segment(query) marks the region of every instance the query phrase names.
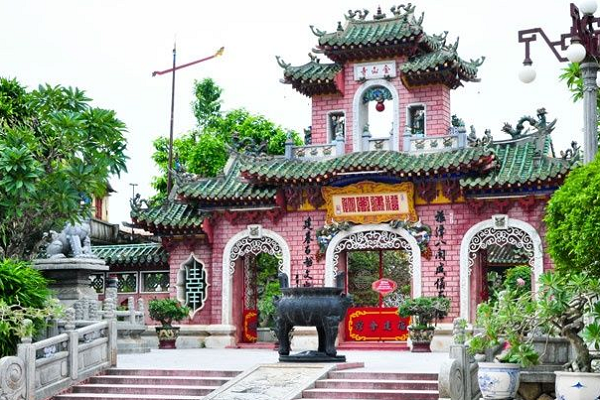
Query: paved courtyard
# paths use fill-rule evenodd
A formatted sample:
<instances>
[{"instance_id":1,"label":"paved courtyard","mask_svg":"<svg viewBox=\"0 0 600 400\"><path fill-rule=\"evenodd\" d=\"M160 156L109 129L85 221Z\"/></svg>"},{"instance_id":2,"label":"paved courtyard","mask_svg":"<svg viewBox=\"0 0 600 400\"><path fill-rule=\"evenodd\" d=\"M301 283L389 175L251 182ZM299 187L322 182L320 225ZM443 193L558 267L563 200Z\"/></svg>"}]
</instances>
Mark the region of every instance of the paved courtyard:
<instances>
[{"instance_id":1,"label":"paved courtyard","mask_svg":"<svg viewBox=\"0 0 600 400\"><path fill-rule=\"evenodd\" d=\"M118 367L122 368L173 369L226 370L245 370L257 364L278 363L278 355L276 351L265 349L198 349L164 350L152 349L151 353L139 354L123 354L118 356ZM441 362L449 357L447 353L412 353L405 351L366 351L346 350L338 353L345 355L348 362L365 362L364 370L373 371L431 372L438 373Z\"/></svg>"}]
</instances>

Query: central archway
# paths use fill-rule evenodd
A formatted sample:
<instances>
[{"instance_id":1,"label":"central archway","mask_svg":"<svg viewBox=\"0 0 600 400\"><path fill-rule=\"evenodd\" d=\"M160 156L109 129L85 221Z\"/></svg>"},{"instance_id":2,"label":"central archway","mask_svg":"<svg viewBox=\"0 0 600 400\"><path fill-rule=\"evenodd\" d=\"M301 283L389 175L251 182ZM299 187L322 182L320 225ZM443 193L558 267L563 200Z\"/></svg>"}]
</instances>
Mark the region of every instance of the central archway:
<instances>
[{"instance_id":1,"label":"central archway","mask_svg":"<svg viewBox=\"0 0 600 400\"><path fill-rule=\"evenodd\" d=\"M280 262L278 267L279 271L285 273L290 277L290 250L285 240L279 234L267 229L261 229L259 236L251 235L250 229L239 232L233 236L226 244L223 255L222 274L222 324L227 325L232 325L233 305L233 295L232 291L233 281L233 276L235 269L236 261L247 254L251 254L256 255L260 253L267 253L272 255L281 257Z\"/></svg>"},{"instance_id":2,"label":"central archway","mask_svg":"<svg viewBox=\"0 0 600 400\"><path fill-rule=\"evenodd\" d=\"M409 232L404 229L395 229L385 224L367 224L363 225L356 225L345 231L341 231L333 237L327 248L326 255L324 284L327 286L334 286L335 276L337 272L337 264L339 259L340 253L346 250L373 249L377 248L382 249L402 249L406 251L411 265L412 283L412 293L413 297L417 297L421 295L421 260L420 249L416 240Z\"/></svg>"}]
</instances>

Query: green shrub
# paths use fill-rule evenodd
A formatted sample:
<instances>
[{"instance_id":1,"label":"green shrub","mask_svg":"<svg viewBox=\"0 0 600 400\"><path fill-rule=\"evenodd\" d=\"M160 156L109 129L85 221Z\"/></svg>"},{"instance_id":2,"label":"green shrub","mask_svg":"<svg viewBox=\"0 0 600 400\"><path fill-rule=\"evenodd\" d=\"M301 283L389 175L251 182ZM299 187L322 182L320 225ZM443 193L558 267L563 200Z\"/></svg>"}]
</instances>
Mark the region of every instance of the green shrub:
<instances>
[{"instance_id":1,"label":"green shrub","mask_svg":"<svg viewBox=\"0 0 600 400\"><path fill-rule=\"evenodd\" d=\"M593 162L577 168L570 172L563 184L552 196L548 203L544 220L547 227L546 239L548 246L548 250L558 271L571 272L585 272L600 278L600 270L598 260L600 260L600 225L597 221L600 221L600 160L598 156Z\"/></svg>"},{"instance_id":2,"label":"green shrub","mask_svg":"<svg viewBox=\"0 0 600 400\"><path fill-rule=\"evenodd\" d=\"M532 271L531 267L527 265L518 266L511 268L506 271L506 275L504 281L504 288L508 290L513 291L518 295L531 293L532 288L531 281L531 277Z\"/></svg>"},{"instance_id":3,"label":"green shrub","mask_svg":"<svg viewBox=\"0 0 600 400\"><path fill-rule=\"evenodd\" d=\"M450 309L450 300L445 297L420 297L412 299L408 299L401 303L398 309L398 314L402 317L412 316L411 327L414 329L425 329L432 328L437 321L445 317Z\"/></svg>"},{"instance_id":4,"label":"green shrub","mask_svg":"<svg viewBox=\"0 0 600 400\"><path fill-rule=\"evenodd\" d=\"M54 316L59 317L60 307L49 301L51 293L47 286L47 281L38 270L31 268L29 263L10 259L0 260L0 315L0 357L15 354L17 345L21 337L34 334L42 328L49 317ZM27 329L23 323L23 319L30 319L35 323Z\"/></svg>"},{"instance_id":5,"label":"green shrub","mask_svg":"<svg viewBox=\"0 0 600 400\"><path fill-rule=\"evenodd\" d=\"M180 321L189 316L190 309L186 306L181 305L178 300L172 298L156 299L156 298L149 301L148 308L150 318L161 323L163 327L171 327L172 321Z\"/></svg>"}]
</instances>

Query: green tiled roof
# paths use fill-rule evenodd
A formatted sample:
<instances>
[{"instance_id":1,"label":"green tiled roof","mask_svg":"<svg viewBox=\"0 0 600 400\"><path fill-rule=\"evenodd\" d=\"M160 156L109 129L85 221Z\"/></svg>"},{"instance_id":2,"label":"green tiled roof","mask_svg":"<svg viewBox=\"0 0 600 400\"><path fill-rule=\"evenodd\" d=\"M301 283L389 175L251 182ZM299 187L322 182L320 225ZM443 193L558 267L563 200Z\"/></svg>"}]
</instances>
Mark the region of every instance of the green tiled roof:
<instances>
[{"instance_id":1,"label":"green tiled roof","mask_svg":"<svg viewBox=\"0 0 600 400\"><path fill-rule=\"evenodd\" d=\"M384 44L390 44L396 41L400 41L419 36L423 33L422 27L419 22L415 19L413 13L408 16L402 16L389 18L378 20L364 20L347 18L347 24L343 29L330 33L326 33L319 37L318 43L320 47L331 47L333 48L345 46L374 46Z\"/></svg>"},{"instance_id":2,"label":"green tiled roof","mask_svg":"<svg viewBox=\"0 0 600 400\"><path fill-rule=\"evenodd\" d=\"M142 244L113 245L101 246L92 246L93 253L104 260L110 266L138 266L161 267L168 267L168 253L160 244L154 243L146 243Z\"/></svg>"},{"instance_id":3,"label":"green tiled roof","mask_svg":"<svg viewBox=\"0 0 600 400\"><path fill-rule=\"evenodd\" d=\"M511 245L504 245L502 246L493 244L488 246L487 251L487 259L488 263L493 264L501 264L520 265L528 263L529 256L526 250L521 248L516 247Z\"/></svg>"},{"instance_id":4,"label":"green tiled roof","mask_svg":"<svg viewBox=\"0 0 600 400\"><path fill-rule=\"evenodd\" d=\"M386 174L404 177L423 177L438 174L461 172L479 171L493 166L495 156L491 149L481 147L417 155L392 151L380 151L356 152L329 159L312 161L295 159L275 160L254 163L242 170L242 174L253 181L266 183L285 182L297 183L318 181L323 182L336 175L349 172L372 171L381 171Z\"/></svg>"},{"instance_id":5,"label":"green tiled roof","mask_svg":"<svg viewBox=\"0 0 600 400\"><path fill-rule=\"evenodd\" d=\"M180 203L168 201L164 205L145 208L141 208L133 207L130 214L133 222L136 226L143 228L156 233L184 234L195 233L202 233L202 223L209 215L205 213L198 212L195 206L187 203Z\"/></svg>"},{"instance_id":6,"label":"green tiled roof","mask_svg":"<svg viewBox=\"0 0 600 400\"><path fill-rule=\"evenodd\" d=\"M227 168L223 175L215 178L205 178L183 184L177 191L178 195L182 198L192 198L205 204L221 204L225 203L234 204L254 203L259 202L262 204L267 203L273 204L277 190L275 187L261 187L250 183L241 176L240 171L258 160L238 154L231 158L231 165Z\"/></svg>"},{"instance_id":7,"label":"green tiled roof","mask_svg":"<svg viewBox=\"0 0 600 400\"><path fill-rule=\"evenodd\" d=\"M301 93L310 96L318 94L341 93L335 82L336 75L343 69L342 65L335 63L329 63L321 64L319 60L314 56L310 54L311 61L301 66L293 66L284 62L281 58L277 57L278 64L284 69L284 76L283 83L291 84L293 88L297 90Z\"/></svg>"},{"instance_id":8,"label":"green tiled roof","mask_svg":"<svg viewBox=\"0 0 600 400\"><path fill-rule=\"evenodd\" d=\"M468 62L460 58L457 53L457 43L453 46L444 46L440 49L433 52L419 55L411 58L399 68L405 75L405 81L411 85L417 85L423 83L443 83L453 88L460 86L462 81L478 81L477 76L478 68L483 62L484 58L477 60L472 60Z\"/></svg>"},{"instance_id":9,"label":"green tiled roof","mask_svg":"<svg viewBox=\"0 0 600 400\"><path fill-rule=\"evenodd\" d=\"M335 77L337 73L341 71L342 67L341 65L334 63L330 63L322 64L318 62L312 61L301 66L290 66L284 69L284 76L286 80L306 82L320 82L332 81Z\"/></svg>"},{"instance_id":10,"label":"green tiled roof","mask_svg":"<svg viewBox=\"0 0 600 400\"><path fill-rule=\"evenodd\" d=\"M548 139L544 143L543 148L538 150L538 144L534 137L523 141L510 143L494 144L490 146L493 150L499 162L499 168L488 174L483 176L462 178L460 184L466 191L476 191L501 188L516 189L525 186L536 185L542 187L554 186L563 179L570 169L570 164L563 160L547 156Z\"/></svg>"}]
</instances>

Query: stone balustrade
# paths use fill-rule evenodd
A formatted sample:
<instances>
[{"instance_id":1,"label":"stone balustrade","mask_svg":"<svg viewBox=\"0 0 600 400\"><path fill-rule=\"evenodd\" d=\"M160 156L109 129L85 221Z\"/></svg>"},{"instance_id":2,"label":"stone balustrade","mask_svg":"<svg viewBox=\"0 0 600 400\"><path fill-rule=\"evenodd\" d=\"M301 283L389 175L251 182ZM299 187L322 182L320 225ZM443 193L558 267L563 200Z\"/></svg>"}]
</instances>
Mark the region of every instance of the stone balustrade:
<instances>
[{"instance_id":1,"label":"stone balustrade","mask_svg":"<svg viewBox=\"0 0 600 400\"><path fill-rule=\"evenodd\" d=\"M426 136L404 135L403 148L405 152L418 153L428 153L461 148L466 147L466 133L464 129L451 128L448 135L438 136Z\"/></svg>"},{"instance_id":2,"label":"stone balustrade","mask_svg":"<svg viewBox=\"0 0 600 400\"><path fill-rule=\"evenodd\" d=\"M116 366L117 358L117 324L113 298L104 301L104 320L92 322L88 320L85 326L76 329L74 308L67 309L64 324L57 324L62 332L34 343L31 336L22 338L17 350L17 355L0 358L0 397L4 400L39 400L49 398L66 389L75 383L94 375L112 366ZM30 325L32 321L24 321Z\"/></svg>"}]
</instances>

